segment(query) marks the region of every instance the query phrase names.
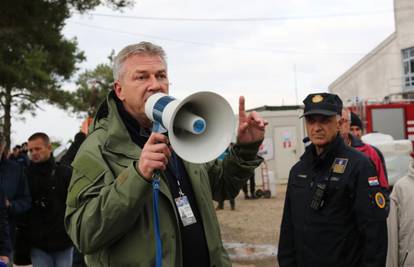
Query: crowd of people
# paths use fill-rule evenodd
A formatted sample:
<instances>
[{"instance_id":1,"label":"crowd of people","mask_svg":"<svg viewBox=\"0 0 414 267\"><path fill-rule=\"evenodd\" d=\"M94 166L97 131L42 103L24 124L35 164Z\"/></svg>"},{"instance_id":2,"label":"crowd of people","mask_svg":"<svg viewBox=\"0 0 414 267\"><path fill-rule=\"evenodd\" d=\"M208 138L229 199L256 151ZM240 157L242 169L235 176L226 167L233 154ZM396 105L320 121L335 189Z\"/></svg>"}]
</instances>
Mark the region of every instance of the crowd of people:
<instances>
[{"instance_id":1,"label":"crowd of people","mask_svg":"<svg viewBox=\"0 0 414 267\"><path fill-rule=\"evenodd\" d=\"M180 267L206 266L226 267L232 264L222 242L213 200L220 202L218 208L223 208L223 202L229 199L234 210L234 199L245 184L250 180L250 197L245 186L245 199L254 199L254 171L264 160L256 154L264 138L267 122L256 112L245 113L245 97L239 99L237 139L219 159L203 164L195 164L181 159L171 147L167 135L151 131L152 122L147 118L144 108L147 98L157 92L169 94L166 56L163 48L148 42L143 42L123 48L114 59L114 87L99 108L87 136L79 133L65 156L58 162L54 159L50 139L46 133L33 133L22 146L15 146L12 153L3 153L6 146L4 137L0 132L0 261L7 264L31 264L35 267L104 266L171 266ZM414 228L412 211L414 166L408 176L397 183L390 197L385 163L380 151L360 140L363 126L358 117L343 107L341 99L335 94L320 93L308 95L304 101L304 117L307 134L306 148L298 163L292 167L288 183L279 240L278 259L280 267L385 266L409 266L413 264Z\"/></svg>"},{"instance_id":2,"label":"crowd of people","mask_svg":"<svg viewBox=\"0 0 414 267\"><path fill-rule=\"evenodd\" d=\"M0 146L1 150L0 173L0 225L1 229L0 244L0 261L11 267L13 263L19 265L31 265L35 267L68 267L73 265L73 244L66 232L64 225L64 219L67 191L72 173L70 157L73 151L79 148L79 141L86 138L85 133L79 133L66 154L60 162L56 162L53 156L51 143L47 134L40 132L32 134L24 144L15 146L10 154L5 151L6 144L4 136L0 131ZM73 266L82 266L82 261L79 265Z\"/></svg>"}]
</instances>

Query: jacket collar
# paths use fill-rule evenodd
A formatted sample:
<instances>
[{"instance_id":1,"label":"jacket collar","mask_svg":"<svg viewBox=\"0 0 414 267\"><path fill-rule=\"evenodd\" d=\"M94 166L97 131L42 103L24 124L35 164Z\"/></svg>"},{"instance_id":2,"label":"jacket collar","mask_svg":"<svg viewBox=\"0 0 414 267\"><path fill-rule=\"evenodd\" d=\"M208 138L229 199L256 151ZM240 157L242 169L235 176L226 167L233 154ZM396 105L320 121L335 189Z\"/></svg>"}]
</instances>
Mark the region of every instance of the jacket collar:
<instances>
[{"instance_id":1,"label":"jacket collar","mask_svg":"<svg viewBox=\"0 0 414 267\"><path fill-rule=\"evenodd\" d=\"M313 144L309 145L309 147L304 151L306 152L302 155L301 159L310 163L316 168L314 169L319 169L327 165L331 166L332 163L339 150L344 146L345 146L343 139L341 138L339 133L338 133L331 143L329 143L324 151L319 155L317 155L315 145Z\"/></svg>"},{"instance_id":2,"label":"jacket collar","mask_svg":"<svg viewBox=\"0 0 414 267\"><path fill-rule=\"evenodd\" d=\"M95 118L94 127L94 131L100 128L104 128L107 132L106 141L104 145L105 150L107 150L112 153L120 154L132 159L138 159L140 154L141 149L138 145L133 142L125 125L117 109L114 97L115 97L114 91L111 91L107 97L107 101L99 108L103 110L107 109L107 113L102 116Z\"/></svg>"},{"instance_id":3,"label":"jacket collar","mask_svg":"<svg viewBox=\"0 0 414 267\"><path fill-rule=\"evenodd\" d=\"M351 141L351 147L359 147L364 146L364 143L362 141L351 134L349 134L349 137Z\"/></svg>"}]
</instances>

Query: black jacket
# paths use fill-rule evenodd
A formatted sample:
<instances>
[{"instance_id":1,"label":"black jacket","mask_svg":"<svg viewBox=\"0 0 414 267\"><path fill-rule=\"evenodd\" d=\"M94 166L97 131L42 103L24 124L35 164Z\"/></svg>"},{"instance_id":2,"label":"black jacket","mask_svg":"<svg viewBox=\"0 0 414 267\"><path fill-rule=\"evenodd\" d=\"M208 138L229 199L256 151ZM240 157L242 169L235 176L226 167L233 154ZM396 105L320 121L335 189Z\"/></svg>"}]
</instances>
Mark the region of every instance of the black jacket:
<instances>
[{"instance_id":1,"label":"black jacket","mask_svg":"<svg viewBox=\"0 0 414 267\"><path fill-rule=\"evenodd\" d=\"M0 256L6 256L10 257L11 251L11 242L9 228L8 220L7 209L5 205L5 197L4 193L2 189L0 189Z\"/></svg>"},{"instance_id":2,"label":"black jacket","mask_svg":"<svg viewBox=\"0 0 414 267\"><path fill-rule=\"evenodd\" d=\"M71 173L71 168L65 165L56 164L52 156L48 161L40 163L33 163L32 161L27 170L27 175L32 198L32 207L29 213L29 230L30 242L32 246L47 251L57 251L65 249L73 245L66 232L64 226L64 217L66 206L67 189L70 181Z\"/></svg>"},{"instance_id":3,"label":"black jacket","mask_svg":"<svg viewBox=\"0 0 414 267\"><path fill-rule=\"evenodd\" d=\"M31 205L31 199L27 181L25 173L23 167L19 163L9 160L4 159L0 161L0 190L3 190L5 196L9 201L11 205L8 209L8 216L9 223L10 237L13 243L14 239L16 222L18 217L17 216L22 214L28 211Z\"/></svg>"},{"instance_id":4,"label":"black jacket","mask_svg":"<svg viewBox=\"0 0 414 267\"><path fill-rule=\"evenodd\" d=\"M371 163L365 155L346 145L338 135L321 155L317 156L314 145L309 147L299 161L291 170L287 190L279 244L278 257L280 267L334 267L385 266L387 248L386 205L385 194L379 185L375 170ZM310 207L311 201L315 199L316 185L327 185L323 198L323 206L316 210Z\"/></svg>"}]
</instances>

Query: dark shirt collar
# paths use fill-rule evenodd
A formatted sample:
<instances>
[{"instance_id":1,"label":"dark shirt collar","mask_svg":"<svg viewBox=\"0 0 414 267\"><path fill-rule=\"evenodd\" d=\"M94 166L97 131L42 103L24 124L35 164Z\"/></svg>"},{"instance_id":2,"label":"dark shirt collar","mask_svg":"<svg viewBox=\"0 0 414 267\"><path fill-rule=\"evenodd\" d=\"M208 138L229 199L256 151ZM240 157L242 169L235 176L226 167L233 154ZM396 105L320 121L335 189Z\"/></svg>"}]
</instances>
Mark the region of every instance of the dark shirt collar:
<instances>
[{"instance_id":1,"label":"dark shirt collar","mask_svg":"<svg viewBox=\"0 0 414 267\"><path fill-rule=\"evenodd\" d=\"M362 141L351 134L349 134L349 137L351 141L351 147L359 147L364 146L364 143Z\"/></svg>"},{"instance_id":2,"label":"dark shirt collar","mask_svg":"<svg viewBox=\"0 0 414 267\"><path fill-rule=\"evenodd\" d=\"M32 168L44 170L48 170L52 169L55 165L55 160L53 156L53 154L52 153L48 160L44 161L45 162L40 162L36 163L32 161L30 163L30 167Z\"/></svg>"},{"instance_id":3,"label":"dark shirt collar","mask_svg":"<svg viewBox=\"0 0 414 267\"><path fill-rule=\"evenodd\" d=\"M316 148L314 144L309 145L309 148L306 149L305 152L301 158L303 160L308 161L317 169L318 169L326 165L331 165L334 159L337 154L337 152L341 147L345 145L344 142L339 133L338 133L331 143L328 144L324 150L320 155L317 155L316 150Z\"/></svg>"},{"instance_id":4,"label":"dark shirt collar","mask_svg":"<svg viewBox=\"0 0 414 267\"><path fill-rule=\"evenodd\" d=\"M143 148L149 137L150 133L145 128L141 127L139 123L129 114L122 103L115 94L113 97L115 101L117 108L119 114L133 142L139 146L141 148Z\"/></svg>"}]
</instances>

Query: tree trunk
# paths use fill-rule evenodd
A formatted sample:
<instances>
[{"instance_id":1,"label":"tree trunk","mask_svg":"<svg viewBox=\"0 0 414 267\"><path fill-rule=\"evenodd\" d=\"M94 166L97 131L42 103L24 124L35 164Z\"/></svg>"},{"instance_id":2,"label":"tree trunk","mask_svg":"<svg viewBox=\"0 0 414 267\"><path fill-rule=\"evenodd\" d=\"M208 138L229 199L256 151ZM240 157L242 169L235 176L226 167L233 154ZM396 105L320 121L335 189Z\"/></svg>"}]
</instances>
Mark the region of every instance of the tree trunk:
<instances>
[{"instance_id":1,"label":"tree trunk","mask_svg":"<svg viewBox=\"0 0 414 267\"><path fill-rule=\"evenodd\" d=\"M10 148L10 144L11 138L10 139L11 129L11 102L12 104L11 88L7 88L6 86L5 103L4 109L5 107L4 114L4 125L3 129L7 144L6 143L6 148L9 149Z\"/></svg>"}]
</instances>

